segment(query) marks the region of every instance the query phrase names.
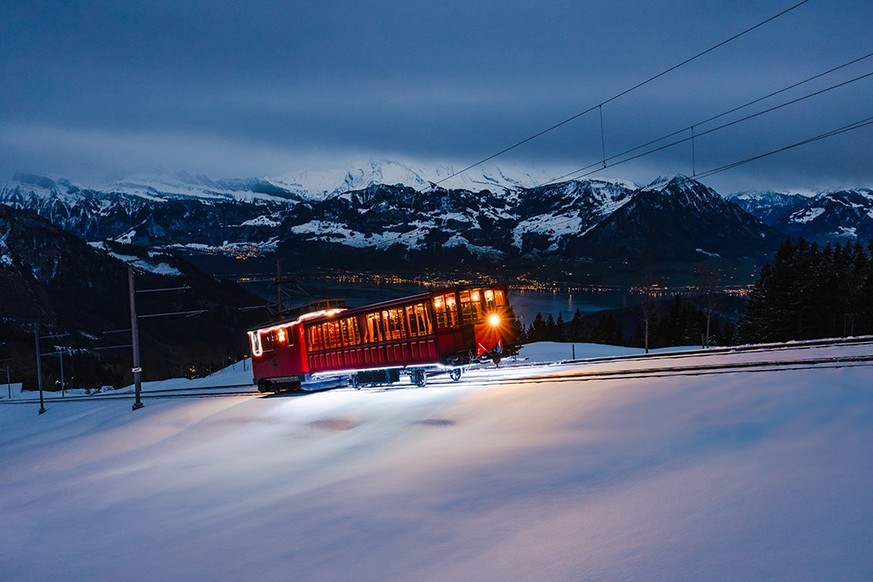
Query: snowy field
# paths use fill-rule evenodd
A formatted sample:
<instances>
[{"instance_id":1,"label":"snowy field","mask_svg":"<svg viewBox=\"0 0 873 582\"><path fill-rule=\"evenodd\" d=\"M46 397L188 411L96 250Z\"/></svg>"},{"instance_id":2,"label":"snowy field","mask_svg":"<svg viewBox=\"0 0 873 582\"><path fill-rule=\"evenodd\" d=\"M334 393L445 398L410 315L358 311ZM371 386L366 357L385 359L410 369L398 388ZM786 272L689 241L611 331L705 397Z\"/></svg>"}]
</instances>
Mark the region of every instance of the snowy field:
<instances>
[{"instance_id":1,"label":"snowy field","mask_svg":"<svg viewBox=\"0 0 873 582\"><path fill-rule=\"evenodd\" d=\"M631 362L502 368L500 383L488 383L488 369L470 373L459 383L435 380L425 389L334 391L298 396L245 396L167 400L145 398L146 408L131 413L129 399L52 399L41 417L33 404L0 403L0 577L5 580L754 580L872 580L873 564L873 366L731 372L724 374L525 382L520 377L652 367L644 359ZM542 344L529 351L527 362L570 358L567 344ZM825 355L870 355L870 346L827 348ZM608 348L578 345L577 358L607 355ZM726 354L705 361L741 361L744 355ZM788 351L775 351L768 358L791 359Z\"/></svg>"}]
</instances>

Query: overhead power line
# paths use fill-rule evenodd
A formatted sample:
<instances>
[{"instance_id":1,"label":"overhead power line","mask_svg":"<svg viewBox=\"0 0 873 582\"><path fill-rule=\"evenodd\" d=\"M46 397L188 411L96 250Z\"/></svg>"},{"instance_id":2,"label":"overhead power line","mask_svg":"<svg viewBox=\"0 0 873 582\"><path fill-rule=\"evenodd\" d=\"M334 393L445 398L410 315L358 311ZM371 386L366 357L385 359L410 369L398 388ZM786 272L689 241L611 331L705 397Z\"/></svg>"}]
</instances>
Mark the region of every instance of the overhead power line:
<instances>
[{"instance_id":1,"label":"overhead power line","mask_svg":"<svg viewBox=\"0 0 873 582\"><path fill-rule=\"evenodd\" d=\"M541 131L451 174L433 183L431 187L438 185L450 179L466 172L476 167L554 130L631 92L636 90L657 79L751 32L807 3L810 0L803 0L790 7L736 34L696 54L689 58L658 73L583 111L569 117Z\"/></svg>"},{"instance_id":2,"label":"overhead power line","mask_svg":"<svg viewBox=\"0 0 873 582\"><path fill-rule=\"evenodd\" d=\"M654 144L689 131L693 132L702 125L706 124L760 102L850 66L873 56L873 51L862 56L840 65L752 100L723 112L666 134L639 145L610 156L605 156L600 160L584 167L573 170L534 187L544 186L555 183L590 169L603 166L607 163ZM860 79L870 75L864 75L840 84L829 87L826 91ZM667 148L682 142L686 139L670 144ZM810 97L825 91L820 91L806 96ZM704 134L698 133L693 138L699 137ZM659 151L665 148L660 148L651 152ZM781 105L785 106L798 100ZM745 120L750 117L746 117L736 122Z\"/></svg>"},{"instance_id":3,"label":"overhead power line","mask_svg":"<svg viewBox=\"0 0 873 582\"><path fill-rule=\"evenodd\" d=\"M855 122L823 133L810 138L760 154L705 171L696 175L695 179L700 179L735 168L742 165L786 151L851 131L865 127L869 125L873 125L873 116ZM569 217L565 219L554 221L549 223L552 228L576 221L579 217Z\"/></svg>"},{"instance_id":4,"label":"overhead power line","mask_svg":"<svg viewBox=\"0 0 873 582\"><path fill-rule=\"evenodd\" d=\"M760 154L700 173L696 178L704 178L763 158L795 148L861 128L873 124L873 116L860 120L850 124L789 145Z\"/></svg>"},{"instance_id":5,"label":"overhead power line","mask_svg":"<svg viewBox=\"0 0 873 582\"><path fill-rule=\"evenodd\" d=\"M740 160L715 168L697 174L696 179L700 179L735 168L739 166L795 148L861 128L869 125L873 125L873 116L872 116L826 132L807 139L760 154ZM552 228L573 222L578 220L578 217L572 216L561 220L557 220L549 223Z\"/></svg>"},{"instance_id":6,"label":"overhead power line","mask_svg":"<svg viewBox=\"0 0 873 582\"><path fill-rule=\"evenodd\" d=\"M645 151L636 155L625 158L611 164L611 168L652 154L732 126L737 124L822 94L860 80L873 76L873 72L870 72L780 104L715 127L699 133L694 134ZM563 175L539 186L543 186L554 183L562 179L572 176L576 179L587 177L600 171L600 161ZM698 123L642 145L628 150L621 154L611 156L605 160L611 160L640 149L646 146L663 140L694 128ZM587 172L585 171L596 167L597 168Z\"/></svg>"}]
</instances>

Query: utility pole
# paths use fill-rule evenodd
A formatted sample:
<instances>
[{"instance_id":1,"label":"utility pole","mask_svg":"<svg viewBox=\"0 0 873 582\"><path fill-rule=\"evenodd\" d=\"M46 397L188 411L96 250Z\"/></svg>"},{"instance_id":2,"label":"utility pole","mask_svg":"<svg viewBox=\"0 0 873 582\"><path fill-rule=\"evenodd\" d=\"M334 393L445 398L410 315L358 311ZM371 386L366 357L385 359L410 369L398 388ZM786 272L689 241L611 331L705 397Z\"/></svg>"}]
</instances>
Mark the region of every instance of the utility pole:
<instances>
[{"instance_id":1,"label":"utility pole","mask_svg":"<svg viewBox=\"0 0 873 582\"><path fill-rule=\"evenodd\" d=\"M62 397L65 397L65 381L64 376L63 357L64 353L63 350L59 350L60 374L60 384L62 392Z\"/></svg>"},{"instance_id":2,"label":"utility pole","mask_svg":"<svg viewBox=\"0 0 873 582\"><path fill-rule=\"evenodd\" d=\"M137 315L135 301L135 290L134 271L132 267L128 267L130 313L131 321L132 347L132 353L133 363L132 370L135 388L135 402L132 406L132 410L136 410L145 407L141 400L141 372L139 339Z\"/></svg>"},{"instance_id":3,"label":"utility pole","mask_svg":"<svg viewBox=\"0 0 873 582\"><path fill-rule=\"evenodd\" d=\"M41 362L40 337L39 334L39 323L37 322L34 326L35 343L36 351L36 359L37 379L40 396L40 408L38 412L41 415L46 412L44 404L43 387L42 383Z\"/></svg>"},{"instance_id":4,"label":"utility pole","mask_svg":"<svg viewBox=\"0 0 873 582\"><path fill-rule=\"evenodd\" d=\"M128 267L129 293L129 299L130 309L133 365L131 369L133 374L135 389L135 402L132 407L134 411L145 407L141 400L142 386L141 377L142 371L140 359L140 346L138 324L138 319L180 315L191 316L206 312L206 309L139 315L137 314L135 298L136 293L148 293L189 290L190 286L167 288L136 290L135 285L135 272L132 267Z\"/></svg>"}]
</instances>

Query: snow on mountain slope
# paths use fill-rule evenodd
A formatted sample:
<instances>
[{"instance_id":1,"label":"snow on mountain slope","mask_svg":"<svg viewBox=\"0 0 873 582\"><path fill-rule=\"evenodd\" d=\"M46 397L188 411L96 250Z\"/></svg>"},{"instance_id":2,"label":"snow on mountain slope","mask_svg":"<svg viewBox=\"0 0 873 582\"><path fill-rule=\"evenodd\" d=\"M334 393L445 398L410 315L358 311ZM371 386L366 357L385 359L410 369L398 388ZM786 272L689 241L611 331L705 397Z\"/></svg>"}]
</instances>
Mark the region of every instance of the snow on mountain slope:
<instances>
[{"instance_id":1,"label":"snow on mountain slope","mask_svg":"<svg viewBox=\"0 0 873 582\"><path fill-rule=\"evenodd\" d=\"M757 191L746 191L726 195L725 198L735 203L746 211L755 216L770 226L775 226L787 216L810 202L817 194L810 192L803 193L799 192Z\"/></svg>"},{"instance_id":2,"label":"snow on mountain slope","mask_svg":"<svg viewBox=\"0 0 873 582\"><path fill-rule=\"evenodd\" d=\"M192 176L185 174L170 176L147 174L137 174L109 184L105 187L106 191L137 196L158 201L170 198L184 198L188 197L206 201L223 201L232 200L244 202L255 202L259 201L282 202L297 199L298 195L279 186L266 179L230 180L212 180L204 176Z\"/></svg>"},{"instance_id":3,"label":"snow on mountain slope","mask_svg":"<svg viewBox=\"0 0 873 582\"><path fill-rule=\"evenodd\" d=\"M388 160L369 160L351 166L353 170L332 170L310 171L286 174L275 179L275 183L300 192L307 192L309 198L322 199L354 190L363 190L375 184L396 185L401 184L419 190L427 189L438 182L443 189L464 189L474 191L483 190L529 188L548 181L553 177L545 172L536 172L512 164L486 165L469 170L460 175L449 177L462 168L447 165L423 166L408 162Z\"/></svg>"},{"instance_id":4,"label":"snow on mountain slope","mask_svg":"<svg viewBox=\"0 0 873 582\"><path fill-rule=\"evenodd\" d=\"M806 239L824 244L830 241L844 242L849 241L858 241L863 243L873 238L873 190L861 188L848 190L837 189L821 193L799 209L784 217L777 227L793 236L802 236Z\"/></svg>"},{"instance_id":5,"label":"snow on mountain slope","mask_svg":"<svg viewBox=\"0 0 873 582\"><path fill-rule=\"evenodd\" d=\"M634 192L630 200L597 224L574 244L574 250L586 256L604 260L621 257L637 261L693 261L702 255L740 258L752 256L763 257L776 248L780 237L777 232L703 184L684 175L662 177Z\"/></svg>"},{"instance_id":6,"label":"snow on mountain slope","mask_svg":"<svg viewBox=\"0 0 873 582\"><path fill-rule=\"evenodd\" d=\"M314 171L272 179L217 180L184 174L165 176L144 174L128 177L98 191L62 178L20 174L0 189L0 203L31 210L88 241L120 240L152 248L185 248L230 255L273 252L280 243L331 242L358 249L386 250L396 245L407 250L462 248L479 257L540 257L549 254L564 258L609 256L608 247L627 235L655 241L649 250L657 249L665 225L672 225L670 256L683 259L703 255L744 256L740 247L727 252L718 240L736 238L736 224L751 233L745 219L712 190L686 176L661 177L641 189L622 181L576 180L542 186L550 177L507 165L476 167L435 187L433 183L449 176L456 170L448 166L425 168L401 161L369 161L342 172ZM743 193L725 197L768 224L778 220L781 232L821 241L869 238L873 208L862 189L810 199L797 194ZM647 210L620 220L638 190L648 192ZM833 201L831 210L809 208L792 223L784 223L785 218L815 200ZM614 216L615 228L591 249L582 239L596 239L597 228ZM623 242L632 257L640 254ZM838 196L849 206L840 210Z\"/></svg>"}]
</instances>

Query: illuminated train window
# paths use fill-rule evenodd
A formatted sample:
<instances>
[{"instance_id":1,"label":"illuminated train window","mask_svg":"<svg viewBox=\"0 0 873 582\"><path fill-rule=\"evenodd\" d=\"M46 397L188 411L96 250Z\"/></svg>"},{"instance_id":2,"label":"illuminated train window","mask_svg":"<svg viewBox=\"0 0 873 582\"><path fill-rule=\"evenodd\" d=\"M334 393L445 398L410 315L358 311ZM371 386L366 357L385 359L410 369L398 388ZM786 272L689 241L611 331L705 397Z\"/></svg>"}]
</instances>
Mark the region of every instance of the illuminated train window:
<instances>
[{"instance_id":1,"label":"illuminated train window","mask_svg":"<svg viewBox=\"0 0 873 582\"><path fill-rule=\"evenodd\" d=\"M249 332L251 346L252 356L261 356L263 353L263 349L261 341L261 337L260 332L257 331L253 332Z\"/></svg>"},{"instance_id":2,"label":"illuminated train window","mask_svg":"<svg viewBox=\"0 0 873 582\"><path fill-rule=\"evenodd\" d=\"M392 340L403 339L406 335L403 323L403 308L393 308L383 311L383 320L386 324L386 338Z\"/></svg>"},{"instance_id":3,"label":"illuminated train window","mask_svg":"<svg viewBox=\"0 0 873 582\"><path fill-rule=\"evenodd\" d=\"M381 326L381 314L377 312L366 314L366 322L364 328L364 342L369 343L379 342L383 341L383 338Z\"/></svg>"},{"instance_id":4,"label":"illuminated train window","mask_svg":"<svg viewBox=\"0 0 873 582\"><path fill-rule=\"evenodd\" d=\"M427 335L432 333L432 327L428 313L423 303L406 306L406 326L409 332L409 337L415 337Z\"/></svg>"},{"instance_id":5,"label":"illuminated train window","mask_svg":"<svg viewBox=\"0 0 873 582\"><path fill-rule=\"evenodd\" d=\"M481 301L483 293L478 289L467 291L461 291L459 294L459 300L461 307L461 314L462 320L466 323L476 323L480 322L484 319L485 313Z\"/></svg>"},{"instance_id":6,"label":"illuminated train window","mask_svg":"<svg viewBox=\"0 0 873 582\"><path fill-rule=\"evenodd\" d=\"M457 304L453 293L435 296L433 301L437 327L452 327L458 325L458 313Z\"/></svg>"}]
</instances>

